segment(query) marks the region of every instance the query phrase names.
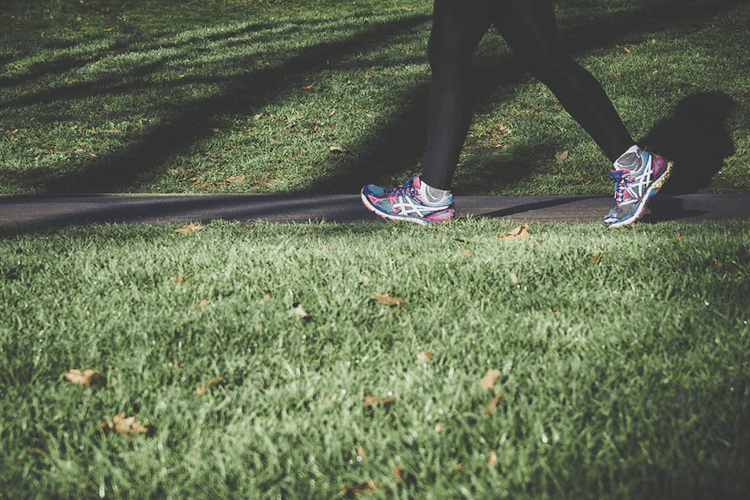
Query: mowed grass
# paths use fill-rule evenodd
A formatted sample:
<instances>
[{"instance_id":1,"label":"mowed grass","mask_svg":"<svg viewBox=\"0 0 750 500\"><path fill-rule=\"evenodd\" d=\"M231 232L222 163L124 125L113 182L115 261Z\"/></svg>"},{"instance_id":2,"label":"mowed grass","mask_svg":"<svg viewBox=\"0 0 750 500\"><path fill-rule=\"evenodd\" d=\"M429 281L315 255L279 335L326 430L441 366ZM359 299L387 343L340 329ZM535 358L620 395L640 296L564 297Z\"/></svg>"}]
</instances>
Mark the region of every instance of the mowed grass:
<instances>
[{"instance_id":1,"label":"mowed grass","mask_svg":"<svg viewBox=\"0 0 750 500\"><path fill-rule=\"evenodd\" d=\"M431 9L430 0L347 2L333 1L257 2L199 0L181 1L48 0L33 2L12 0L0 16L0 194L56 192L357 192L366 182L395 183L420 170L426 135L426 99L430 76L426 55ZM742 1L656 2L649 0L575 0L556 4L565 47L602 82L637 142L676 160L678 167L666 191L749 191L748 160L750 149L750 65L745 48L750 44L750 5ZM543 85L526 74L496 32L490 31L478 48L474 63L477 112L454 184L456 194L602 194L611 192L607 160Z\"/></svg>"},{"instance_id":2,"label":"mowed grass","mask_svg":"<svg viewBox=\"0 0 750 500\"><path fill-rule=\"evenodd\" d=\"M516 225L504 221L463 219L433 229L393 224L336 225L332 223L288 225L215 223L190 234L175 233L176 226L112 225L4 235L0 242L0 492L3 498L569 498L747 498L750 451L750 235L748 222L640 225L616 232L596 224L530 224L528 241L501 239ZM65 380L63 372L73 369L99 371L106 384L88 389ZM112 422L118 414L133 426L121 436ZM479 382L493 369L497 378L484 389Z\"/></svg>"}]
</instances>

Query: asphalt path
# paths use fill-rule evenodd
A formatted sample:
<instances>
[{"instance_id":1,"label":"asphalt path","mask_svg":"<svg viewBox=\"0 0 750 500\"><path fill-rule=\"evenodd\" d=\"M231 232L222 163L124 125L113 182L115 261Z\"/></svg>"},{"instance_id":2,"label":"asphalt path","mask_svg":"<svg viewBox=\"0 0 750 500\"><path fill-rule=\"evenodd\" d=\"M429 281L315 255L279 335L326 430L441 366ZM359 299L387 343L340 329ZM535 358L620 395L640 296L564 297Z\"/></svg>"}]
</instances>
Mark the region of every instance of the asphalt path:
<instances>
[{"instance_id":1,"label":"asphalt path","mask_svg":"<svg viewBox=\"0 0 750 500\"><path fill-rule=\"evenodd\" d=\"M218 219L243 222L262 221L281 223L294 223L317 221L352 223L377 221L381 220L363 207L358 194L235 194L213 195L139 195L88 194L84 195L40 195L0 196L0 228L57 227L71 225L135 222L155 224L162 223L195 222L207 223ZM586 222L600 220L612 207L614 202L611 196L521 196L517 197L457 196L455 202L457 215L509 219L521 221L549 221ZM656 195L640 222L649 223L668 221L692 222L706 220L750 219L750 194L688 194L684 195Z\"/></svg>"}]
</instances>

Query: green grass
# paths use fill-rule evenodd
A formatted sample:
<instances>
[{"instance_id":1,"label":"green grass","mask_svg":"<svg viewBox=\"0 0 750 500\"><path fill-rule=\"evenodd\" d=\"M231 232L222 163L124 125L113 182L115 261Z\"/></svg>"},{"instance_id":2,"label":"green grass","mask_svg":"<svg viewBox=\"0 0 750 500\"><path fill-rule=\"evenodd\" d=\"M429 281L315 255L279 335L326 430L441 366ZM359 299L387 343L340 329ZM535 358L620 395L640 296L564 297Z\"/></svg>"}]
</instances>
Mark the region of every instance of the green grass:
<instances>
[{"instance_id":1,"label":"green grass","mask_svg":"<svg viewBox=\"0 0 750 500\"><path fill-rule=\"evenodd\" d=\"M343 493L364 498L746 498L750 460L750 325L750 227L747 222L641 225L620 231L584 224L531 224L529 241L499 240L512 226L503 221L464 219L433 228L381 224L339 225L329 223L289 225L215 223L191 235L175 234L175 226L112 225L4 235L0 242L0 487L1 498L337 498ZM107 384L96 390L67 383L61 373L72 368L98 370ZM122 411L147 426L148 433L121 436L103 424ZM372 292L401 297L404 305L390 307L374 300ZM490 368L500 372L492 390L477 384ZM394 401L364 409L365 394ZM491 417L484 410L496 394L502 394ZM355 493L354 487L371 481L373 493ZM220 376L202 396L195 388ZM435 355L429 362L418 361L423 350ZM294 312L297 303L309 314L305 320Z\"/></svg>"},{"instance_id":2,"label":"green grass","mask_svg":"<svg viewBox=\"0 0 750 500\"><path fill-rule=\"evenodd\" d=\"M434 228L379 224L214 224L191 235L175 234L175 226L113 225L0 233L0 498L525 498L745 498L750 464L750 326L750 228L746 222L641 225L618 231L585 224L532 224L530 241L501 241L509 222L463 219ZM272 1L10 0L0 14L0 194L59 192L356 192L365 182L397 182L420 169L429 71L425 57L430 1ZM745 2L709 1L665 3L648 0L558 1L563 36L573 55L601 80L636 138L677 160L679 167L665 190L749 191L747 160L750 147L749 7ZM522 73L499 37L490 32L476 52L477 112L454 184L457 194L609 194L606 160L542 85ZM72 368L98 370L107 382L97 390L70 384L61 373ZM120 412L146 425L146 434L119 435L108 423ZM477 385L489 369L500 373L492 390ZM372 292L402 299L401 307L380 304ZM366 409L366 393L382 400Z\"/></svg>"},{"instance_id":3,"label":"green grass","mask_svg":"<svg viewBox=\"0 0 750 500\"><path fill-rule=\"evenodd\" d=\"M0 194L55 192L354 192L368 182L393 183L420 169L425 139L425 106L430 73L425 56L431 3L427 0L347 2L328 1L262 2L224 1L50 0L31 2L15 0L0 15ZM750 6L741 1L707 0L678 6L648 0L560 1L557 10L564 39L572 55L601 80L636 140L677 160L678 169L666 189L676 191L750 191L747 161L750 150L750 65L745 48L750 44ZM477 113L453 187L457 194L602 194L611 192L606 159L543 85L523 73L498 35L491 31L480 44L474 63L477 73ZM556 152L569 151L568 160L557 161Z\"/></svg>"}]
</instances>

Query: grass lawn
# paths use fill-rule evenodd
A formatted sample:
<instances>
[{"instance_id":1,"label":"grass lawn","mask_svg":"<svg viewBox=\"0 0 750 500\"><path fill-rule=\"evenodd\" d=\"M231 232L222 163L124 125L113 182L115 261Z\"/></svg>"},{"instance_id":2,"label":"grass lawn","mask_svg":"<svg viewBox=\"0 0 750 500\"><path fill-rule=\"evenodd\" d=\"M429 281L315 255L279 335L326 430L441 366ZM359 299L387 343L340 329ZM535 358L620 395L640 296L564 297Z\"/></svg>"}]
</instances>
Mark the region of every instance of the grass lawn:
<instances>
[{"instance_id":1,"label":"grass lawn","mask_svg":"<svg viewBox=\"0 0 750 500\"><path fill-rule=\"evenodd\" d=\"M111 225L0 233L0 499L175 498L539 498L622 499L747 498L750 493L750 222L642 224L621 231L590 224L530 224L528 240L503 238L516 224L492 219L461 219L430 229L400 224L241 224L218 222L189 233L176 226ZM429 1L51 0L8 0L0 15L0 195L57 192L356 192L365 182L397 182L420 169L429 74L425 54L430 12ZM749 4L738 1L571 0L557 3L563 36L575 57L600 78L636 138L678 161L667 190L747 191L750 144ZM610 194L606 160L542 85L525 75L496 34L487 35L476 55L477 113L456 178L456 194Z\"/></svg>"},{"instance_id":2,"label":"grass lawn","mask_svg":"<svg viewBox=\"0 0 750 500\"><path fill-rule=\"evenodd\" d=\"M426 59L431 4L429 0L312 1L168 0L157 2L141 0L11 0L0 16L0 194L55 192L355 192L367 182L395 183L420 170L425 138L425 107L430 74ZM676 160L678 168L666 190L750 191L750 60L745 49L750 43L750 5L740 0L704 0L690 3L647 0L575 1L558 2L557 11L563 38L572 55L600 79L637 141ZM489 31L475 57L477 113L454 184L457 194L609 194L608 161L544 86L524 73L498 35Z\"/></svg>"},{"instance_id":3,"label":"grass lawn","mask_svg":"<svg viewBox=\"0 0 750 500\"><path fill-rule=\"evenodd\" d=\"M175 226L95 226L7 236L0 240L0 418L0 492L3 498L331 498L360 495L365 498L747 498L750 451L750 235L748 222L642 225L618 231L587 224L531 224L528 241L501 239L513 227L504 221L464 219L429 229L400 224L215 224L190 234L174 233ZM97 371L88 388L69 381L62 373L73 369Z\"/></svg>"}]
</instances>

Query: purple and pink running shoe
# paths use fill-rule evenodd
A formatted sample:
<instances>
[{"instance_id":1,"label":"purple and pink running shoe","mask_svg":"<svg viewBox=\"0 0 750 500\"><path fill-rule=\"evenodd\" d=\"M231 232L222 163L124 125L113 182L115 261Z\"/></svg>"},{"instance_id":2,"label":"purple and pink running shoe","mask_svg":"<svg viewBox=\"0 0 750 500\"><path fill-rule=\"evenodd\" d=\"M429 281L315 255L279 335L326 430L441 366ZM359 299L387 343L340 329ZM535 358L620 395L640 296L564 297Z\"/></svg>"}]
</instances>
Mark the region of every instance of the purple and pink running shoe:
<instances>
[{"instance_id":1,"label":"purple and pink running shoe","mask_svg":"<svg viewBox=\"0 0 750 500\"><path fill-rule=\"evenodd\" d=\"M424 192L425 184L421 182L420 173L405 181L403 186L388 189L372 184L363 187L361 191L361 199L366 208L384 219L408 221L424 225L444 222L452 219L454 215L453 200L452 195L446 196L437 203L428 203Z\"/></svg>"},{"instance_id":2,"label":"purple and pink running shoe","mask_svg":"<svg viewBox=\"0 0 750 500\"><path fill-rule=\"evenodd\" d=\"M614 163L615 169L610 171L610 175L616 182L614 194L616 205L603 220L612 227L618 227L630 224L638 220L644 212L648 200L659 191L669 177L673 167L673 162L642 150L634 145Z\"/></svg>"}]
</instances>

